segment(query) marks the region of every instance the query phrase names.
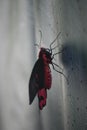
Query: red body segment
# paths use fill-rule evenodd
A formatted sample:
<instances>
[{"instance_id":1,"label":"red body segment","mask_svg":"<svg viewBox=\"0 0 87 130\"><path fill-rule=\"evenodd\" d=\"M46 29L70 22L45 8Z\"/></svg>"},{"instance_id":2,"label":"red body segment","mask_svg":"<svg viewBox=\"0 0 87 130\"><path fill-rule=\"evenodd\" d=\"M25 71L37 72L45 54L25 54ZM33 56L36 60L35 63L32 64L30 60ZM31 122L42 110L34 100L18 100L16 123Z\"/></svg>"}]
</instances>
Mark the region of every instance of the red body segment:
<instances>
[{"instance_id":1,"label":"red body segment","mask_svg":"<svg viewBox=\"0 0 87 130\"><path fill-rule=\"evenodd\" d=\"M51 71L49 65L50 64L45 64L44 69L45 77L44 75L45 83L45 87L46 89L50 89L51 88L52 80Z\"/></svg>"},{"instance_id":2,"label":"red body segment","mask_svg":"<svg viewBox=\"0 0 87 130\"><path fill-rule=\"evenodd\" d=\"M46 104L47 92L48 91L44 88L38 91L39 104L39 107L41 111L43 108Z\"/></svg>"}]
</instances>

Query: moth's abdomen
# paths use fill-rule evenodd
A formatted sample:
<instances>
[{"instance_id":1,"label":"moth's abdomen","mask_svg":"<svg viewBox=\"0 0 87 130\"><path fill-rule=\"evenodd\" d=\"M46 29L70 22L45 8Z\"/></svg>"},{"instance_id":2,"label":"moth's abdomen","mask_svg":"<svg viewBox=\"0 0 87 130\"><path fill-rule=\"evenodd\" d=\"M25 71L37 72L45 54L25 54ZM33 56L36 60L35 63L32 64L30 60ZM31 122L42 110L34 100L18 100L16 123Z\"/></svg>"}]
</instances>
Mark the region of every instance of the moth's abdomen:
<instances>
[{"instance_id":1,"label":"moth's abdomen","mask_svg":"<svg viewBox=\"0 0 87 130\"><path fill-rule=\"evenodd\" d=\"M51 70L49 66L49 64L48 64L44 66L45 76L45 87L46 89L50 89L51 87L52 81Z\"/></svg>"},{"instance_id":2,"label":"moth's abdomen","mask_svg":"<svg viewBox=\"0 0 87 130\"><path fill-rule=\"evenodd\" d=\"M44 87L42 90L41 88L38 92L39 105L40 110L44 109L43 108L46 104L47 92L47 91Z\"/></svg>"}]
</instances>

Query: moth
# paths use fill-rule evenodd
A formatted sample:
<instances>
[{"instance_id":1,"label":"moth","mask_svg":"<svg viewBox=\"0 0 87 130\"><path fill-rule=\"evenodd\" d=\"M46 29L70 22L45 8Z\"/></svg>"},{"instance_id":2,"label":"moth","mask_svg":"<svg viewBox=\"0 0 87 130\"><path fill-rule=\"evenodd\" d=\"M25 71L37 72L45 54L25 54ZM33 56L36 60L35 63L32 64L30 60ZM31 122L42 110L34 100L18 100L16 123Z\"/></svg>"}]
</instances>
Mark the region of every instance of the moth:
<instances>
[{"instance_id":1,"label":"moth","mask_svg":"<svg viewBox=\"0 0 87 130\"><path fill-rule=\"evenodd\" d=\"M61 51L53 54L53 50L57 47L52 48L53 43L55 42L58 37L60 34L59 32L57 36L57 37L56 37L52 43L51 43L49 48L40 47L40 49L39 53L38 58L34 66L30 77L29 84L29 97L30 101L29 104L32 104L33 101L36 95L37 95L39 103L39 108L41 111L46 104L47 96L47 89L48 91L51 87L52 83L52 76L51 72L50 65L51 64L54 70L63 75L64 75L65 79L66 77L62 71L59 71L55 68L55 66L61 69L62 70L62 68L60 66L53 62L53 60L55 56L56 55L60 53L61 53ZM39 46L38 44L35 45ZM41 35L42 37L42 32Z\"/></svg>"}]
</instances>

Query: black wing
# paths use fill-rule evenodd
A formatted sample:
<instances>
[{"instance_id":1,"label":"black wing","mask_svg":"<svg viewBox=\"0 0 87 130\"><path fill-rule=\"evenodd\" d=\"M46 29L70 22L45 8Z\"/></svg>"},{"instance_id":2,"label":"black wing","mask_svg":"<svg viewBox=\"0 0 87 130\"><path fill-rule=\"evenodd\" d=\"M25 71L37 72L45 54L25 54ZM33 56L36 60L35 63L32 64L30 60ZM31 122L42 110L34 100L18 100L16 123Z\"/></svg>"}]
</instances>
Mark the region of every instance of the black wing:
<instances>
[{"instance_id":1,"label":"black wing","mask_svg":"<svg viewBox=\"0 0 87 130\"><path fill-rule=\"evenodd\" d=\"M29 83L29 93L30 105L32 103L39 89L43 88L44 86L44 65L42 60L38 59L36 62L32 71Z\"/></svg>"}]
</instances>

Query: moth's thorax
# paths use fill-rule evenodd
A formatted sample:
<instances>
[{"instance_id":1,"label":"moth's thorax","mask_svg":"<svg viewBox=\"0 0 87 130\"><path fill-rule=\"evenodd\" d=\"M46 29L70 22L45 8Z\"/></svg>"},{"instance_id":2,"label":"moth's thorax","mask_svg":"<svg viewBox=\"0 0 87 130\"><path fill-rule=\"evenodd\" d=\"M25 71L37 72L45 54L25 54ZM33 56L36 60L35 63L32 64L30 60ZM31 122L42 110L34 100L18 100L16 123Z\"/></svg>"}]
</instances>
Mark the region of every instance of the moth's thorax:
<instances>
[{"instance_id":1,"label":"moth's thorax","mask_svg":"<svg viewBox=\"0 0 87 130\"><path fill-rule=\"evenodd\" d=\"M41 48L39 54L39 58L45 61L44 62L44 63L51 64L52 62L52 54L45 48Z\"/></svg>"}]
</instances>

